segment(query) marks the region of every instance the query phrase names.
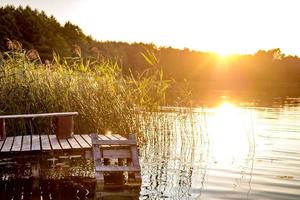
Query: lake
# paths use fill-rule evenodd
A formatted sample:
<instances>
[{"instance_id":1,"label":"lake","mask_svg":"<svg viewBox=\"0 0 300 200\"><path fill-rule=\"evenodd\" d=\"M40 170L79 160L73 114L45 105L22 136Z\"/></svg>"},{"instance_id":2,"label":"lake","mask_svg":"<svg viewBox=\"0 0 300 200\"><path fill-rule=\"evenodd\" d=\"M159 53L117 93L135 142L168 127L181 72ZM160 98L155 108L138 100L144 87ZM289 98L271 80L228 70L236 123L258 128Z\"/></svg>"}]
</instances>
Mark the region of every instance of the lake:
<instances>
[{"instance_id":1,"label":"lake","mask_svg":"<svg viewBox=\"0 0 300 200\"><path fill-rule=\"evenodd\" d=\"M147 143L141 147L141 158L143 183L140 194L140 199L240 199L300 199L300 99L283 99L275 100L269 104L260 105L261 103L242 104L223 99L213 107L195 108L191 119L174 113L161 114L162 123L153 122L145 128Z\"/></svg>"},{"instance_id":2,"label":"lake","mask_svg":"<svg viewBox=\"0 0 300 200\"><path fill-rule=\"evenodd\" d=\"M125 196L121 193L117 193L113 196L100 199L176 199L199 200L234 199L299 200L300 198L300 98L273 99L267 102L255 100L244 103L228 99L224 96L212 105L193 109L165 108L161 113L150 116L143 124L144 141L140 146L140 159L142 170L142 185L140 191L135 190L127 192ZM43 194L43 199L93 199L90 182L82 179L77 182L65 181L42 182ZM1 199L25 199L24 195L30 197L26 199L40 199L40 194L35 195L30 193L30 182L20 184L14 181L7 183L2 178L0 195ZM127 197L128 193L136 197ZM85 161L83 165L88 165ZM18 196L16 191L20 191ZM92 173L91 169L87 170Z\"/></svg>"}]
</instances>

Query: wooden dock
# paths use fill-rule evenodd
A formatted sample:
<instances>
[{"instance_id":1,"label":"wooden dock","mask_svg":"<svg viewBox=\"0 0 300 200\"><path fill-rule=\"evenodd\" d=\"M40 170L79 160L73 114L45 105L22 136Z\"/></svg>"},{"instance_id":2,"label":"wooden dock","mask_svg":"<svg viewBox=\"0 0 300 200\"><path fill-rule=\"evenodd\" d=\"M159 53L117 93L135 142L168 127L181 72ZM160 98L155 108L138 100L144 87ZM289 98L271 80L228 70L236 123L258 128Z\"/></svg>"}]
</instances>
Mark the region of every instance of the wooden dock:
<instances>
[{"instance_id":1,"label":"wooden dock","mask_svg":"<svg viewBox=\"0 0 300 200\"><path fill-rule=\"evenodd\" d=\"M0 116L0 158L10 157L11 158L21 158L30 156L32 164L32 175L35 179L39 179L41 170L41 157L46 155L54 157L57 156L61 157L65 155L73 156L79 154L84 155L85 159L89 159L94 161L94 169L95 175L99 188L103 188L106 183L112 180L106 181L105 178L110 179L112 178L107 175L117 174L117 177L122 178L119 182L123 183L124 172L128 173L129 182L140 184L141 182L140 167L138 156L137 140L133 134L126 138L118 134L100 135L102 134L73 134L73 116L78 115L75 111L71 113L50 113L40 114L18 115L12 115ZM5 123L6 120L25 118L32 119L38 117L50 117L54 118L53 122L55 126L55 134L39 134L6 136ZM118 162L110 162L113 160Z\"/></svg>"},{"instance_id":2,"label":"wooden dock","mask_svg":"<svg viewBox=\"0 0 300 200\"><path fill-rule=\"evenodd\" d=\"M92 140L91 135L85 134L79 135L81 134L75 134L72 138L68 138L62 139L59 138L55 135L32 135L16 136L8 137L0 142L0 155L4 153L18 153L25 154L31 152L36 152L34 153L42 152L61 151L61 152L65 151L76 150L88 150L92 148ZM96 135L98 140L101 141L101 144L113 144L115 145L119 143L123 144L127 139L118 134L104 135ZM105 151L105 156L109 156L109 153Z\"/></svg>"},{"instance_id":3,"label":"wooden dock","mask_svg":"<svg viewBox=\"0 0 300 200\"><path fill-rule=\"evenodd\" d=\"M8 137L4 140L0 142L0 152L3 153L21 153L26 154L26 152L29 152L48 151L69 150L81 148L90 148L91 146L91 140L88 135L74 135L74 138L62 139L57 138L56 135L25 135L23 136L18 136ZM87 141L82 138L87 137ZM74 139L78 137L78 140Z\"/></svg>"}]
</instances>

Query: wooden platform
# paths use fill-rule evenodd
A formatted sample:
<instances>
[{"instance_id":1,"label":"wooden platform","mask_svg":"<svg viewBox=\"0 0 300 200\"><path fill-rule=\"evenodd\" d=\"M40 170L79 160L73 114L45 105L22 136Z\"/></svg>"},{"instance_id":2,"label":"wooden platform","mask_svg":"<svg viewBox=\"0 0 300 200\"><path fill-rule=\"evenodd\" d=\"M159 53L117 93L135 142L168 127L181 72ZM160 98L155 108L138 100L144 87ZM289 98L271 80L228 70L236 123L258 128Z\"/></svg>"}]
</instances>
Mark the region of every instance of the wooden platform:
<instances>
[{"instance_id":1,"label":"wooden platform","mask_svg":"<svg viewBox=\"0 0 300 200\"><path fill-rule=\"evenodd\" d=\"M46 113L34 114L6 115L0 116L0 157L5 158L24 159L28 162L29 158L31 163L31 172L34 182L33 187L37 189L39 186L40 173L44 171L44 168L53 168L53 166L44 165L43 159L50 156L52 160L58 159L54 157L80 156L87 160L93 159L95 175L99 189L103 188L104 184L111 184L111 180L116 180L120 185L124 183L125 176L124 171L128 176L128 182L141 184L141 180L140 167L138 155L138 146L136 136L130 133L128 139L117 134L104 135L94 134L74 134L74 126L73 117L77 116L78 112L64 112L62 113ZM15 136L6 137L6 122L13 120L22 120L31 126L34 122L34 118L51 118L49 126L53 130L53 134L49 135L45 134L41 135L36 134L32 128L29 131L28 135L19 135L15 132ZM28 164L23 162L23 165ZM60 163L66 166L64 163Z\"/></svg>"},{"instance_id":2,"label":"wooden platform","mask_svg":"<svg viewBox=\"0 0 300 200\"><path fill-rule=\"evenodd\" d=\"M8 137L4 140L0 141L0 155L3 153L18 153L35 152L39 151L43 152L48 151L74 150L83 150L92 148L92 140L90 135L86 134L75 134L72 138L62 139L58 139L56 135L28 135L20 136ZM123 141L127 139L117 134L113 134L111 135L97 135L99 142L103 141L103 144L110 144L115 146L119 144Z\"/></svg>"}]
</instances>

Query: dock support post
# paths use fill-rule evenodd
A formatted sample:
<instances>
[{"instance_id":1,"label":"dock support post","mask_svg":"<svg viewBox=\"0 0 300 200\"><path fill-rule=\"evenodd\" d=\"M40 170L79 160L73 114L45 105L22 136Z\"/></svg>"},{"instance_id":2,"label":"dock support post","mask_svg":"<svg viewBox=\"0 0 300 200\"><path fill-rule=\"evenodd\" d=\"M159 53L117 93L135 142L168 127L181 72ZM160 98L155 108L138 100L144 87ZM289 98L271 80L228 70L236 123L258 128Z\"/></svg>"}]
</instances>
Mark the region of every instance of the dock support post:
<instances>
[{"instance_id":1,"label":"dock support post","mask_svg":"<svg viewBox=\"0 0 300 200\"><path fill-rule=\"evenodd\" d=\"M94 166L95 170L96 186L96 190L102 190L104 187L104 173L102 172L97 171L97 166L103 166L104 164L103 154L100 150L99 145L97 145L97 142L98 138L97 134L92 134L91 136L93 147Z\"/></svg>"},{"instance_id":2,"label":"dock support post","mask_svg":"<svg viewBox=\"0 0 300 200\"><path fill-rule=\"evenodd\" d=\"M138 152L137 145L132 145L130 148L131 150L131 157L132 165L135 167L140 168L139 160L138 156ZM135 180L135 182L141 182L141 173L139 172L135 172L133 173L132 174L132 178L136 179ZM137 144L136 138L134 134L129 134L128 140L131 140L135 142L135 144Z\"/></svg>"},{"instance_id":3,"label":"dock support post","mask_svg":"<svg viewBox=\"0 0 300 200\"><path fill-rule=\"evenodd\" d=\"M38 162L36 163L32 163L31 167L32 173L33 182L32 183L32 191L35 192L39 192L39 187L40 183L39 185L40 173L40 163Z\"/></svg>"},{"instance_id":4,"label":"dock support post","mask_svg":"<svg viewBox=\"0 0 300 200\"><path fill-rule=\"evenodd\" d=\"M0 119L0 140L5 140L6 136L5 123L5 119Z\"/></svg>"},{"instance_id":5,"label":"dock support post","mask_svg":"<svg viewBox=\"0 0 300 200\"><path fill-rule=\"evenodd\" d=\"M55 131L57 138L62 139L71 138L73 135L74 124L73 123L73 116L71 115L69 116L59 116L55 118Z\"/></svg>"}]
</instances>

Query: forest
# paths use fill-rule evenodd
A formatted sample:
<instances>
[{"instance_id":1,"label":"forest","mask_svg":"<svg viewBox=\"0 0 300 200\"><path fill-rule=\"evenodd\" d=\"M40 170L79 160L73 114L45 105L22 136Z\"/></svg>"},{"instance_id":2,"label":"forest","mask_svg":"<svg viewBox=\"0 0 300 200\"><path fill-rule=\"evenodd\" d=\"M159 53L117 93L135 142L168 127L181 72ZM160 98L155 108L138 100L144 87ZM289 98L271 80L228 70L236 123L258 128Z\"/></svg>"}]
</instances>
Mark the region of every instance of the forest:
<instances>
[{"instance_id":1,"label":"forest","mask_svg":"<svg viewBox=\"0 0 300 200\"><path fill-rule=\"evenodd\" d=\"M179 83L188 82L196 96L205 91L219 90L250 91L260 91L268 94L273 91L282 95L298 95L300 91L300 58L296 56L288 55L283 54L280 49L260 50L254 54L244 55L232 55L225 58L221 57L215 53L192 50L186 48L182 49L178 49L170 47L158 47L154 44L120 42L110 41L98 41L87 35L77 26L67 21L63 26L56 20L54 16L48 16L45 12L32 9L29 7L18 7L8 6L0 8L0 51L3 52L9 50L8 41L19 41L22 49L30 50L34 49L38 52L41 62L53 62L53 55L56 54L63 58L78 56L85 60L96 58L99 59L108 59L118 63L122 68L124 73L132 72L136 76L140 73L149 68L149 64L142 54L149 51L155 56L163 72L163 78L167 80L174 80Z\"/></svg>"}]
</instances>

